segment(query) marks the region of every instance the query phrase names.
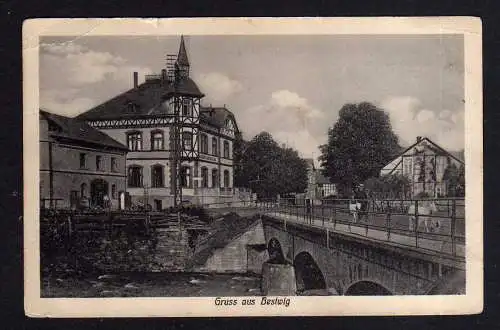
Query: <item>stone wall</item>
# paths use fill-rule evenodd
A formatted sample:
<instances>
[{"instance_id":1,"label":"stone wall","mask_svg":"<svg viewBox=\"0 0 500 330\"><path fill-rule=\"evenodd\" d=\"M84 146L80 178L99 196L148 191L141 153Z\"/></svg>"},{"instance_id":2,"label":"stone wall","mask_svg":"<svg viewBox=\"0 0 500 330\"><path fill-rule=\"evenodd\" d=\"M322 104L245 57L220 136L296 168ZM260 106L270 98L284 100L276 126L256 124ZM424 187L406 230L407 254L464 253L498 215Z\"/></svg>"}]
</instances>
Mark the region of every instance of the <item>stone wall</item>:
<instances>
[{"instance_id":1,"label":"stone wall","mask_svg":"<svg viewBox=\"0 0 500 330\"><path fill-rule=\"evenodd\" d=\"M264 233L261 221L256 221L254 225L250 226L246 232L236 237L224 247L216 249L203 265L195 267L195 271L203 272L234 273L247 273L245 272L261 273L262 264L268 259L267 250L257 247L265 245Z\"/></svg>"},{"instance_id":2,"label":"stone wall","mask_svg":"<svg viewBox=\"0 0 500 330\"><path fill-rule=\"evenodd\" d=\"M154 260L155 265L151 271L185 271L187 261L192 255L192 250L189 246L189 240L188 233L185 229L179 230L175 228L161 228L157 229L157 242Z\"/></svg>"},{"instance_id":3,"label":"stone wall","mask_svg":"<svg viewBox=\"0 0 500 330\"><path fill-rule=\"evenodd\" d=\"M295 275L295 271L293 266L288 264L278 264L264 263L262 269L262 283L261 287L263 295L295 295L297 290L296 283Z\"/></svg>"}]
</instances>

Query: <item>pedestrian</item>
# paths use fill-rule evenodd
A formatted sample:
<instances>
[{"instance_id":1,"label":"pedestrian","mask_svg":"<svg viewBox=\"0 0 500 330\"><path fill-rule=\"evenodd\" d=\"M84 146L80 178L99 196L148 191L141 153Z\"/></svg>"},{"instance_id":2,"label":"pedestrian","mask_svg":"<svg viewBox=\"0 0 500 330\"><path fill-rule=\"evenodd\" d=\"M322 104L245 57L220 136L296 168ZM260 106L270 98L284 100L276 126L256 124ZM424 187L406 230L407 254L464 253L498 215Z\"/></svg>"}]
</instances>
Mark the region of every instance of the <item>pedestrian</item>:
<instances>
[{"instance_id":1,"label":"pedestrian","mask_svg":"<svg viewBox=\"0 0 500 330\"><path fill-rule=\"evenodd\" d=\"M364 217L366 221L368 217L367 213L368 205L368 196L364 188L364 184L360 184L356 190L354 195L356 202L360 204L360 220Z\"/></svg>"},{"instance_id":2,"label":"pedestrian","mask_svg":"<svg viewBox=\"0 0 500 330\"><path fill-rule=\"evenodd\" d=\"M108 209L110 206L110 200L108 195L106 193L103 197L104 207L106 209Z\"/></svg>"},{"instance_id":3,"label":"pedestrian","mask_svg":"<svg viewBox=\"0 0 500 330\"><path fill-rule=\"evenodd\" d=\"M310 224L311 222L311 217L312 219L311 212L311 200L310 198L306 198L305 203L306 201L306 212L307 220L308 220Z\"/></svg>"}]
</instances>

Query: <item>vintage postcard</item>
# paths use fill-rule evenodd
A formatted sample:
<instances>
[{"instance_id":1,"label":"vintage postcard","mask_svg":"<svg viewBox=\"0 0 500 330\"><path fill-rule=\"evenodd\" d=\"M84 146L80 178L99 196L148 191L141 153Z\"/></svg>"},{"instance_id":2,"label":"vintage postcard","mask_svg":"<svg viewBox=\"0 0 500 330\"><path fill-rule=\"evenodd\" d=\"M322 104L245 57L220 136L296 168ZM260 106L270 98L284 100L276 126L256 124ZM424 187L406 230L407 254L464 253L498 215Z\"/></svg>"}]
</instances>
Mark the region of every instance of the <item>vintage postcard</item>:
<instances>
[{"instance_id":1,"label":"vintage postcard","mask_svg":"<svg viewBox=\"0 0 500 330\"><path fill-rule=\"evenodd\" d=\"M378 315L473 314L483 310L482 93L481 20L467 17L438 17L430 18L333 18L87 19L33 19L23 25L24 127L24 209L25 314L36 317Z\"/></svg>"}]
</instances>

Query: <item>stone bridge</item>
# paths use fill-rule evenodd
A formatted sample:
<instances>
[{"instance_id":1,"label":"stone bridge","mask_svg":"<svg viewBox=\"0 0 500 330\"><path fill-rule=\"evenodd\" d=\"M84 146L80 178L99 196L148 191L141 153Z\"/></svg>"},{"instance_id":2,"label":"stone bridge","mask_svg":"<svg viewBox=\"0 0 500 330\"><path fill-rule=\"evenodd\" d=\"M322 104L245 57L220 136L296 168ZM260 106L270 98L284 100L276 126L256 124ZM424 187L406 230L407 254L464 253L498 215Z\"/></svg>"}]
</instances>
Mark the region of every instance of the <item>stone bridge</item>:
<instances>
[{"instance_id":1,"label":"stone bridge","mask_svg":"<svg viewBox=\"0 0 500 330\"><path fill-rule=\"evenodd\" d=\"M275 275L264 274L267 278L268 294L292 294L294 290L300 294L362 295L412 295L435 294L465 294L465 259L463 255L455 255L429 250L425 250L388 241L381 241L372 238L291 221L285 221L279 217L271 215L262 215L262 223L269 256L268 267L273 268ZM279 267L291 270L276 277Z\"/></svg>"}]
</instances>

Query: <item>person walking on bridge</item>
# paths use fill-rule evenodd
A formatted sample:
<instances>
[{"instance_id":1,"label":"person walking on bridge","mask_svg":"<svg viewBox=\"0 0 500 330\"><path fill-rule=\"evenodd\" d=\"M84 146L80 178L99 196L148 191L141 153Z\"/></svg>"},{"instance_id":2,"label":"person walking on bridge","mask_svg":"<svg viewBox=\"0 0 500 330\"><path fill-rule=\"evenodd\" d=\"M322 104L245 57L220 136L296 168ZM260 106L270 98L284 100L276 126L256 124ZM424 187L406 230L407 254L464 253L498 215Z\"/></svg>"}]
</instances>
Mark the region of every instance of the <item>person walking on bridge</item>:
<instances>
[{"instance_id":1,"label":"person walking on bridge","mask_svg":"<svg viewBox=\"0 0 500 330\"><path fill-rule=\"evenodd\" d=\"M364 184L360 184L357 188L354 193L354 196L355 202L360 204L360 212L359 219L362 220L364 216L365 220L368 220L368 216L367 212L368 206L368 196L364 188Z\"/></svg>"},{"instance_id":2,"label":"person walking on bridge","mask_svg":"<svg viewBox=\"0 0 500 330\"><path fill-rule=\"evenodd\" d=\"M312 200L310 198L306 198L305 202L306 204L306 216L307 220L311 225L312 221Z\"/></svg>"}]
</instances>

